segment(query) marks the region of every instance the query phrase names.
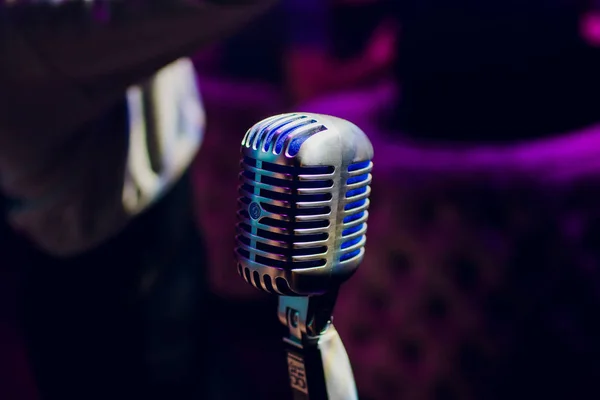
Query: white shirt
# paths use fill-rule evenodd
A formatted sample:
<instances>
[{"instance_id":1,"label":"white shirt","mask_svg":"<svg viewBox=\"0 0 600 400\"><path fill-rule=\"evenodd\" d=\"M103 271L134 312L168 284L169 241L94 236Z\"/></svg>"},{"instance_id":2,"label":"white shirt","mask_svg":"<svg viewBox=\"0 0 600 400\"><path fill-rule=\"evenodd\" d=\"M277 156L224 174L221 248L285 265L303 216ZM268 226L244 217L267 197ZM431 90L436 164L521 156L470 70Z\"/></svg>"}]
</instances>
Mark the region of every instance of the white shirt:
<instances>
[{"instance_id":1,"label":"white shirt","mask_svg":"<svg viewBox=\"0 0 600 400\"><path fill-rule=\"evenodd\" d=\"M204 127L204 113L190 62L179 59L231 33L266 10L276 0L161 0L158 8L157 2L148 0L104 2L89 2L93 8L80 7L82 1L61 1L54 7L48 7L49 0L8 2L0 0L0 162L0 193L14 201L6 217L13 227L20 230L48 253L67 256L83 252L100 244L123 229L129 220L145 210L164 194L190 164L199 147ZM130 127L112 125L101 114L126 95ZM148 135L154 136L157 151L148 148ZM149 76L154 76L142 86L132 86Z\"/></svg>"},{"instance_id":2,"label":"white shirt","mask_svg":"<svg viewBox=\"0 0 600 400\"><path fill-rule=\"evenodd\" d=\"M30 168L30 172L12 176L11 171L23 170L19 164L7 171L0 171L0 185L4 193L15 199L18 206L9 209L8 218L10 223L29 237L46 252L57 255L73 255L92 248L119 232L129 221L152 205L177 181L192 162L200 146L205 126L205 113L196 83L194 67L188 59L181 59L162 69L145 84L130 87L126 94L127 100L128 126L113 131L98 122L99 130L93 126L79 130L69 136L61 135L56 138L62 143L56 143L46 151L60 151L59 162L49 164L49 168ZM149 147L148 135L157 145L153 152ZM150 106L144 107L143 96L150 97ZM151 153L160 169L152 168ZM37 157L33 160L23 160L23 164L36 163ZM51 132L40 132L40 135L51 136ZM29 188L35 188L37 193L32 192Z\"/></svg>"}]
</instances>

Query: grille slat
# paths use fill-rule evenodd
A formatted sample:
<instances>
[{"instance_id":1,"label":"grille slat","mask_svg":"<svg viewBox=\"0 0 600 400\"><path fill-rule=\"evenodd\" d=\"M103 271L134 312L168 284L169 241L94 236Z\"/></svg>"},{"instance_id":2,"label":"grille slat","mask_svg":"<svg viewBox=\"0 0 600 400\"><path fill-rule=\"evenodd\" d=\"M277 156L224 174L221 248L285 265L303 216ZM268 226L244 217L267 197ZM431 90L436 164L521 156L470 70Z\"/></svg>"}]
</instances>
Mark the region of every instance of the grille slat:
<instances>
[{"instance_id":1,"label":"grille slat","mask_svg":"<svg viewBox=\"0 0 600 400\"><path fill-rule=\"evenodd\" d=\"M268 251L264 251L259 249L255 247L254 248L242 242L237 244L239 245L238 246L243 249L247 251L255 254L260 256L267 257L273 259L277 261L282 261L282 262L286 261L288 257L284 255L279 254Z\"/></svg>"},{"instance_id":2,"label":"grille slat","mask_svg":"<svg viewBox=\"0 0 600 400\"><path fill-rule=\"evenodd\" d=\"M291 233L285 234L264 230L258 229L257 235L274 240L284 241L305 242L311 242L316 241L327 240L329 234L325 233L316 233L314 234L296 235L292 237Z\"/></svg>"},{"instance_id":3,"label":"grille slat","mask_svg":"<svg viewBox=\"0 0 600 400\"><path fill-rule=\"evenodd\" d=\"M364 211L366 212L356 214L352 214L350 218L346 217L343 221L343 228L344 230L358 226L367 221L369 215L367 211Z\"/></svg>"},{"instance_id":4,"label":"grille slat","mask_svg":"<svg viewBox=\"0 0 600 400\"><path fill-rule=\"evenodd\" d=\"M266 119L257 124L247 131L242 142L242 146L249 147L250 147L250 143L251 143L255 134L261 129L265 126L269 125L270 123L279 119L282 118L280 115L276 115L278 116L273 116Z\"/></svg>"},{"instance_id":5,"label":"grille slat","mask_svg":"<svg viewBox=\"0 0 600 400\"><path fill-rule=\"evenodd\" d=\"M275 191L286 194L292 194L292 189L289 184L289 182L287 186L277 186L270 184L266 182L257 182L256 180L246 177L242 174L240 174L240 180L243 185L247 185L251 187L258 187L264 189Z\"/></svg>"},{"instance_id":6,"label":"grille slat","mask_svg":"<svg viewBox=\"0 0 600 400\"><path fill-rule=\"evenodd\" d=\"M332 198L331 193L309 194L295 194L293 189L290 189L286 192L276 190L279 189L268 185L268 189L264 188L260 188L260 196L276 200L295 201L302 200L302 203L308 203L325 202L329 203ZM255 187L243 187L248 191L254 191Z\"/></svg>"},{"instance_id":7,"label":"grille slat","mask_svg":"<svg viewBox=\"0 0 600 400\"><path fill-rule=\"evenodd\" d=\"M316 174L309 174L311 175L302 174L298 175L298 181L302 181L325 180L330 179L334 176L333 171L331 172L322 173Z\"/></svg>"},{"instance_id":8,"label":"grille slat","mask_svg":"<svg viewBox=\"0 0 600 400\"><path fill-rule=\"evenodd\" d=\"M314 241L304 242L294 242L294 243L278 241L278 240L267 239L261 236L255 235L239 228L237 231L238 232L237 239L241 241L246 244L253 240L259 243L285 250L286 249L303 249L316 248L327 245L327 240Z\"/></svg>"},{"instance_id":9,"label":"grille slat","mask_svg":"<svg viewBox=\"0 0 600 400\"><path fill-rule=\"evenodd\" d=\"M354 209L356 209L366 205L368 203L368 199L364 199L360 200L352 202L346 204L344 208L346 211L351 210L349 211L354 211Z\"/></svg>"},{"instance_id":10,"label":"grille slat","mask_svg":"<svg viewBox=\"0 0 600 400\"><path fill-rule=\"evenodd\" d=\"M281 223L287 223L287 224L291 223L291 218L287 215L270 213L265 211L264 214L264 218L268 218L277 220ZM245 220L249 218L250 218L248 212L244 209L240 209L237 214L240 220ZM246 205L243 201L238 201L238 206L241 207L246 207Z\"/></svg>"},{"instance_id":11,"label":"grille slat","mask_svg":"<svg viewBox=\"0 0 600 400\"><path fill-rule=\"evenodd\" d=\"M286 248L292 248L293 244L286 242L269 239L264 238L253 234L243 229L236 229L238 239L242 240L246 244L252 241L263 243L270 246L277 247L285 249Z\"/></svg>"},{"instance_id":12,"label":"grille slat","mask_svg":"<svg viewBox=\"0 0 600 400\"><path fill-rule=\"evenodd\" d=\"M350 204L356 202L367 199L370 195L371 190L369 186L365 186L365 191L361 193L355 195L351 197L346 197L345 202L346 204ZM353 189L353 191L349 191L348 190L347 195L350 194L355 194L353 193L352 192L358 189Z\"/></svg>"},{"instance_id":13,"label":"grille slat","mask_svg":"<svg viewBox=\"0 0 600 400\"><path fill-rule=\"evenodd\" d=\"M327 215L331 213L331 208L326 206L324 207L307 208L303 209L297 209L293 214L291 208L285 207L266 203L268 204L261 204L264 210L273 213L279 213L283 215L292 216L295 218L305 217L319 217L322 215Z\"/></svg>"},{"instance_id":14,"label":"grille slat","mask_svg":"<svg viewBox=\"0 0 600 400\"><path fill-rule=\"evenodd\" d=\"M269 254L277 254L283 257L305 256L319 256L319 257L327 252L327 247L325 244L313 245L315 246L298 247L294 246L290 247L285 243L281 246L275 246L260 240L256 244L256 248L261 251L267 252L266 257ZM237 235L236 240L240 241L243 246L239 246L248 251L248 246L251 246L251 240L247 237L243 235ZM256 238L256 236L250 235ZM258 237L259 239L263 238Z\"/></svg>"},{"instance_id":15,"label":"grille slat","mask_svg":"<svg viewBox=\"0 0 600 400\"><path fill-rule=\"evenodd\" d=\"M280 140L281 136L285 139L286 136L290 134L296 129L303 126L307 125L306 116L296 116L277 124L280 126L270 127L270 131L266 134L261 142L261 148L265 151L273 151L276 143Z\"/></svg>"},{"instance_id":16,"label":"grille slat","mask_svg":"<svg viewBox=\"0 0 600 400\"><path fill-rule=\"evenodd\" d=\"M348 191L349 190L354 190L359 188L364 187L367 185L370 185L371 181L371 175L367 174L367 178L365 180L347 184Z\"/></svg>"},{"instance_id":17,"label":"grille slat","mask_svg":"<svg viewBox=\"0 0 600 400\"><path fill-rule=\"evenodd\" d=\"M327 129L315 120L304 115L294 114L288 114L283 116L278 116L269 118L263 121L247 132L242 144L248 148L252 147L254 150L261 149L266 152L268 151L276 154L280 154L286 149L287 154L293 157L297 155L303 143L315 134Z\"/></svg>"},{"instance_id":18,"label":"grille slat","mask_svg":"<svg viewBox=\"0 0 600 400\"><path fill-rule=\"evenodd\" d=\"M346 261L354 258L360 255L366 241L366 236L368 212L370 189L371 178L372 162L367 161L351 164L348 168L348 178L346 182L347 186L344 202L344 213L341 248L340 251L340 261Z\"/></svg>"},{"instance_id":19,"label":"grille slat","mask_svg":"<svg viewBox=\"0 0 600 400\"><path fill-rule=\"evenodd\" d=\"M298 188L297 191L299 196L310 195L320 194L331 193L333 186L327 186L329 187L317 188Z\"/></svg>"},{"instance_id":20,"label":"grille slat","mask_svg":"<svg viewBox=\"0 0 600 400\"><path fill-rule=\"evenodd\" d=\"M249 199L253 199L254 201L267 204L272 205L283 208L290 208L290 203L286 201L276 200L271 199L260 196L254 195L247 191L242 188L239 189L239 194L244 197L246 197Z\"/></svg>"},{"instance_id":21,"label":"grille slat","mask_svg":"<svg viewBox=\"0 0 600 400\"><path fill-rule=\"evenodd\" d=\"M292 176L323 177L323 179L332 178L335 168L331 166L305 166L285 165L262 161L261 164L260 170L290 175ZM242 163L243 168L249 169L258 167L256 159L245 156Z\"/></svg>"},{"instance_id":22,"label":"grille slat","mask_svg":"<svg viewBox=\"0 0 600 400\"><path fill-rule=\"evenodd\" d=\"M283 261L277 260L270 258L256 255L255 262L266 266L278 268L283 269L289 269L289 261ZM325 265L327 260L323 257L322 259L306 261L299 261L294 263L294 267L301 269L313 268Z\"/></svg>"},{"instance_id":23,"label":"grille slat","mask_svg":"<svg viewBox=\"0 0 600 400\"><path fill-rule=\"evenodd\" d=\"M238 202L240 206L237 241L239 249L248 253L250 259L256 263L278 268L303 268L325 266L328 252L328 244L333 184L334 168L329 166L311 166L301 167L276 164L263 161L259 163L251 157L244 157L242 164L244 169L240 175L241 186L239 191L242 196ZM251 202L258 202L262 209L257 220L250 220L247 208ZM273 148L262 142L259 147L263 150ZM280 136L273 134L266 138L274 141ZM306 179L293 179L301 175ZM288 127L281 127L282 132Z\"/></svg>"},{"instance_id":24,"label":"grille slat","mask_svg":"<svg viewBox=\"0 0 600 400\"><path fill-rule=\"evenodd\" d=\"M302 249L309 248L317 247L325 245L327 245L328 238L326 238L322 240L317 240L310 242L294 242L293 245L294 248Z\"/></svg>"},{"instance_id":25,"label":"grille slat","mask_svg":"<svg viewBox=\"0 0 600 400\"><path fill-rule=\"evenodd\" d=\"M282 153L287 144L287 148L285 151L286 156L295 157L298 153L302 144L312 136L327 129L324 126L313 119L311 119L309 123L295 129L286 135L282 135L277 141L275 145L274 152L276 154Z\"/></svg>"},{"instance_id":26,"label":"grille slat","mask_svg":"<svg viewBox=\"0 0 600 400\"><path fill-rule=\"evenodd\" d=\"M289 123L301 118L296 115L289 115L278 119L262 127L258 130L256 135L254 135L251 145L252 148L256 150L260 148L266 135L277 130L282 128Z\"/></svg>"},{"instance_id":27,"label":"grille slat","mask_svg":"<svg viewBox=\"0 0 600 400\"><path fill-rule=\"evenodd\" d=\"M329 219L330 214L317 214L315 215L302 215L294 217L294 226L300 229L305 229L329 226ZM285 227L291 223L292 218L288 215L268 212L263 209L264 213L263 216L265 220L272 219L278 222L264 221L265 225L281 227ZM237 211L238 220L243 221L249 218L248 212L244 209L241 209ZM242 208L248 205L240 199L238 202L238 206ZM244 200L248 200L245 197Z\"/></svg>"},{"instance_id":28,"label":"grille slat","mask_svg":"<svg viewBox=\"0 0 600 400\"><path fill-rule=\"evenodd\" d=\"M359 254L360 250L365 247L364 246L366 242L366 236L363 235L360 239L360 241L354 242L349 246L341 249L340 252L341 254L340 261L344 261L354 257Z\"/></svg>"},{"instance_id":29,"label":"grille slat","mask_svg":"<svg viewBox=\"0 0 600 400\"><path fill-rule=\"evenodd\" d=\"M362 236L366 233L366 230L367 224L363 223L361 224L351 228L347 228L344 230L348 233L342 234L342 235L347 243Z\"/></svg>"},{"instance_id":30,"label":"grille slat","mask_svg":"<svg viewBox=\"0 0 600 400\"><path fill-rule=\"evenodd\" d=\"M361 169L351 171L351 173L349 170L349 177L353 177L370 174L369 173L372 171L372 166L370 162L369 166Z\"/></svg>"},{"instance_id":31,"label":"grille slat","mask_svg":"<svg viewBox=\"0 0 600 400\"><path fill-rule=\"evenodd\" d=\"M307 229L324 228L328 228L330 224L327 220L320 220L316 221L297 222L293 224L293 227L297 229ZM266 216L260 221L264 224L275 227L288 228L292 226L291 222L289 220L289 216L284 219L277 218L273 218ZM276 215L272 216L281 217Z\"/></svg>"},{"instance_id":32,"label":"grille slat","mask_svg":"<svg viewBox=\"0 0 600 400\"><path fill-rule=\"evenodd\" d=\"M281 115L277 116L271 117L254 126L252 130L249 132L248 137L245 144L246 147L252 147L258 134L266 129L273 124L281 120L290 117L286 116L282 116Z\"/></svg>"},{"instance_id":33,"label":"grille slat","mask_svg":"<svg viewBox=\"0 0 600 400\"><path fill-rule=\"evenodd\" d=\"M282 180L290 181L294 178L290 173L280 172L265 170L250 166L246 166L244 173L251 173L255 175L266 176Z\"/></svg>"},{"instance_id":34,"label":"grille slat","mask_svg":"<svg viewBox=\"0 0 600 400\"><path fill-rule=\"evenodd\" d=\"M263 225L257 228L256 235L269 240L291 243L308 242L327 240L328 236L327 232L315 233L310 233L296 234L298 233L290 230L281 230L283 229L268 227ZM251 226L242 222L238 224L238 228L250 234L254 234ZM265 227L269 229L262 229Z\"/></svg>"},{"instance_id":35,"label":"grille slat","mask_svg":"<svg viewBox=\"0 0 600 400\"><path fill-rule=\"evenodd\" d=\"M324 259L327 255L326 246L324 251L318 253L303 255L296 255L292 256L292 259L294 263L299 262L305 262Z\"/></svg>"},{"instance_id":36,"label":"grille slat","mask_svg":"<svg viewBox=\"0 0 600 400\"><path fill-rule=\"evenodd\" d=\"M299 189L320 189L318 188L329 189L333 187L333 181L329 179L330 180L321 180L299 181L295 181L295 187ZM289 187L291 179L279 179L264 175L261 175L261 183L267 184L276 187ZM255 182L255 176L247 177L243 172L241 175L250 180Z\"/></svg>"},{"instance_id":37,"label":"grille slat","mask_svg":"<svg viewBox=\"0 0 600 400\"><path fill-rule=\"evenodd\" d=\"M351 164L348 168L348 172L351 174L364 169L371 168L372 168L372 162L368 160L367 161L363 161Z\"/></svg>"},{"instance_id":38,"label":"grille slat","mask_svg":"<svg viewBox=\"0 0 600 400\"><path fill-rule=\"evenodd\" d=\"M331 215L331 212L329 211L326 213L321 214L305 215L297 215L295 216L295 220L299 222L310 221L328 220Z\"/></svg>"},{"instance_id":39,"label":"grille slat","mask_svg":"<svg viewBox=\"0 0 600 400\"><path fill-rule=\"evenodd\" d=\"M324 126L320 124L317 124L315 120L312 120L312 126L308 127L307 132L301 135L297 135L291 139L290 144L289 142L287 153L292 157L297 155L303 143L307 140L313 135L319 132L326 130Z\"/></svg>"},{"instance_id":40,"label":"grille slat","mask_svg":"<svg viewBox=\"0 0 600 400\"><path fill-rule=\"evenodd\" d=\"M258 123L246 133L242 142L241 171L238 178L239 190L236 231L238 270L245 280L257 288L270 292L288 296L321 294L351 276L358 267L365 251L372 164L370 160L348 164L352 157L371 160L373 153L372 146L364 133L351 123L334 117L308 113L290 113L269 118Z\"/></svg>"},{"instance_id":41,"label":"grille slat","mask_svg":"<svg viewBox=\"0 0 600 400\"><path fill-rule=\"evenodd\" d=\"M300 209L310 208L325 207L330 205L331 204L331 200L322 201L317 201L301 202L297 202L295 203L297 208Z\"/></svg>"},{"instance_id":42,"label":"grille slat","mask_svg":"<svg viewBox=\"0 0 600 400\"><path fill-rule=\"evenodd\" d=\"M315 228L300 228L294 229L294 234L297 235L301 236L306 235L311 235L321 233L327 233L329 228L328 224L327 226L323 227Z\"/></svg>"},{"instance_id":43,"label":"grille slat","mask_svg":"<svg viewBox=\"0 0 600 400\"><path fill-rule=\"evenodd\" d=\"M259 222L253 224L253 227L255 227L258 229L267 230L272 233L274 234L281 235L289 235L291 232L291 230L283 228L269 226Z\"/></svg>"},{"instance_id":44,"label":"grille slat","mask_svg":"<svg viewBox=\"0 0 600 400\"><path fill-rule=\"evenodd\" d=\"M260 203L264 210L270 206L278 208L270 208L269 212L275 213L280 210L282 214L288 215L292 212L290 202L285 200L279 200L257 195L252 195L240 187L239 194L249 200L253 199L253 201ZM324 210L326 209L331 210L327 206L331 204L331 200L327 200L325 201L303 202L296 203L297 210L298 214L313 214L329 212Z\"/></svg>"},{"instance_id":45,"label":"grille slat","mask_svg":"<svg viewBox=\"0 0 600 400\"><path fill-rule=\"evenodd\" d=\"M345 210L343 212L344 217L347 218L359 212L366 211L369 207L370 202L369 199L365 199L367 200L362 204L361 205L351 209Z\"/></svg>"},{"instance_id":46,"label":"grille slat","mask_svg":"<svg viewBox=\"0 0 600 400\"><path fill-rule=\"evenodd\" d=\"M294 223L294 230L284 227L277 226L261 223L263 222L259 222L252 225L259 229L263 229L268 230L273 233L284 235L288 235L292 234L297 236L316 235L314 234L327 233L328 231L328 225L324 227L306 228L298 227Z\"/></svg>"}]
</instances>

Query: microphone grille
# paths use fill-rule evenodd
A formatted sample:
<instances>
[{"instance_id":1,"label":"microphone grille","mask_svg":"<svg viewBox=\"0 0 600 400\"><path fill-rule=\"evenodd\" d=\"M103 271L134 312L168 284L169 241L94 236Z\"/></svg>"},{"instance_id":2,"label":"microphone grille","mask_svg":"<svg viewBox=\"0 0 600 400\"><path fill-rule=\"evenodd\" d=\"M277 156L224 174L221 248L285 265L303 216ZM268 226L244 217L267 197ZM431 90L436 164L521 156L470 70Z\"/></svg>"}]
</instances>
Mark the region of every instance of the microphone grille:
<instances>
[{"instance_id":1,"label":"microphone grille","mask_svg":"<svg viewBox=\"0 0 600 400\"><path fill-rule=\"evenodd\" d=\"M291 268L304 269L326 266L327 260L327 253L330 236L330 220L334 167L330 166L301 167L302 180L293 179L299 172L297 167L280 165L244 156L242 166L238 217L237 234L237 256L250 263L283 270ZM251 284L266 291L283 294L292 294L287 279L280 277L273 278L268 274L260 275L255 269L252 274L248 268L240 274ZM302 207L297 207L298 202L302 202Z\"/></svg>"},{"instance_id":2,"label":"microphone grille","mask_svg":"<svg viewBox=\"0 0 600 400\"><path fill-rule=\"evenodd\" d=\"M366 234L368 214L368 210L370 203L369 197L371 190L370 186L373 163L369 160L348 165L348 176L346 180L346 190L345 194L343 214L339 262L343 262L363 257L364 252L364 246L366 242Z\"/></svg>"},{"instance_id":3,"label":"microphone grille","mask_svg":"<svg viewBox=\"0 0 600 400\"><path fill-rule=\"evenodd\" d=\"M294 113L276 116L263 120L248 130L242 141L242 152L236 233L236 253L239 274L249 283L261 290L282 295L309 295L325 292L336 282L342 282L355 271L363 257L367 225L372 163L372 146L362 131L347 121L322 115Z\"/></svg>"},{"instance_id":4,"label":"microphone grille","mask_svg":"<svg viewBox=\"0 0 600 400\"><path fill-rule=\"evenodd\" d=\"M254 126L247 132L242 141L242 146L264 152L270 152L276 155L281 154L287 146L288 148L286 153L290 156L296 156L304 142L313 135L327 129L321 124L314 119L304 114L285 114L272 117L260 122ZM293 138L289 137L293 134Z\"/></svg>"}]
</instances>

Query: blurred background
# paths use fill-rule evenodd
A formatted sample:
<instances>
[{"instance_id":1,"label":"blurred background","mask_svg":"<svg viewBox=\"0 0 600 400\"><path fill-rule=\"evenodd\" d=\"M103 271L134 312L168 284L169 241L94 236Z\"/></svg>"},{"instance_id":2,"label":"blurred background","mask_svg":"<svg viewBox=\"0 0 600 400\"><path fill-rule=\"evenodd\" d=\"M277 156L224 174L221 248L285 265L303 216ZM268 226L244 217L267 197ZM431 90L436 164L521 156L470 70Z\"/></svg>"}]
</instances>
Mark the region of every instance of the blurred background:
<instances>
[{"instance_id":1,"label":"blurred background","mask_svg":"<svg viewBox=\"0 0 600 400\"><path fill-rule=\"evenodd\" d=\"M237 277L232 259L240 139L248 128L264 117L288 111L320 112L350 119L369 135L375 147L372 200L366 259L355 277L343 286L334 317L352 361L362 399L491 399L524 398L591 399L600 396L596 383L600 377L600 223L600 4L570 0L543 0L482 2L467 0L282 0L276 8L228 41L204 50L194 57L207 114L208 131L194 168L197 221L206 230L211 270L211 287L225 309L247 311L252 317L230 320L231 332L245 332L240 352L248 374L260 362L257 381L268 372L286 385L273 305L266 299L260 323L253 323L263 296Z\"/></svg>"},{"instance_id":2,"label":"blurred background","mask_svg":"<svg viewBox=\"0 0 600 400\"><path fill-rule=\"evenodd\" d=\"M180 373L169 360L195 358L188 341L197 343L203 376L197 399L288 399L287 365L281 343L283 329L276 317L276 298L258 292L237 275L233 254L237 203L240 142L248 128L267 116L292 111L324 113L350 120L364 130L373 143L375 152L366 259L354 277L344 284L333 316L351 360L361 400L600 399L600 72L600 2L596 0L280 0L274 8L226 40L208 46L192 56L208 127L191 171L195 225L190 231L172 226L189 222L185 209L189 204L184 184L175 185L170 201L138 219L118 241L73 262L49 261L24 245L21 252L38 259L25 299L35 311L28 332L44 351L29 350L46 374L39 386L62 391L81 385L92 394L102 386L113 395L100 359L116 371L110 385L132 380L133 394L154 377L141 379L128 365L151 369L119 353L135 346L151 348L158 373L177 385ZM90 124L109 131L126 126L124 99L114 120ZM92 178L106 177L104 150L85 149L100 158ZM202 272L204 247L208 256L209 288L206 297ZM15 270L27 269L27 259L18 257ZM120 312L134 302L138 314ZM238 384L238 397L222 394ZM0 224L1 238L15 234ZM84 190L102 190L91 179ZM17 248L10 240L2 243L3 250ZM146 286L157 287L153 296L145 296ZM8 278L0 298L13 288ZM109 333L122 349L105 340ZM154 264L166 266L159 276ZM98 225L99 213L87 225ZM141 268L120 268L129 262Z\"/></svg>"}]
</instances>

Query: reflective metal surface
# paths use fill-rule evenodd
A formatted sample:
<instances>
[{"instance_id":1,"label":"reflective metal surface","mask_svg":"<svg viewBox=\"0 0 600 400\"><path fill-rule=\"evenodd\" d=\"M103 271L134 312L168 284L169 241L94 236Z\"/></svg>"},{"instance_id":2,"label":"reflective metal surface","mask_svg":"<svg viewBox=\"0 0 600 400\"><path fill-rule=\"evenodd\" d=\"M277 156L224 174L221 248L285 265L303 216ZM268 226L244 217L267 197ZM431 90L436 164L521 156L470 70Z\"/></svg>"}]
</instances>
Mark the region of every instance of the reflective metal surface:
<instances>
[{"instance_id":1,"label":"reflective metal surface","mask_svg":"<svg viewBox=\"0 0 600 400\"><path fill-rule=\"evenodd\" d=\"M247 132L242 142L242 165L237 231L237 246L238 272L252 285L268 292L289 296L322 294L350 277L363 259L367 225L373 150L371 143L360 129L348 121L329 116L305 113L292 113L271 117L257 124Z\"/></svg>"},{"instance_id":2,"label":"reflective metal surface","mask_svg":"<svg viewBox=\"0 0 600 400\"><path fill-rule=\"evenodd\" d=\"M289 336L284 338L287 355L289 379L294 399L311 400L354 400L358 398L357 390L350 361L340 337L332 322L331 314L337 295L337 290L322 296L299 297L281 296L279 300L279 309L278 313L280 320L289 330Z\"/></svg>"},{"instance_id":3,"label":"reflective metal surface","mask_svg":"<svg viewBox=\"0 0 600 400\"><path fill-rule=\"evenodd\" d=\"M278 314L281 323L289 329L285 338L290 386L294 400L353 400L358 398L351 365L341 340L332 323L332 314L340 285L355 272L364 256L365 249L373 151L373 147L364 133L352 123L335 117L305 113L293 113L275 116L259 122L247 132L242 142L242 152L236 252L239 274L256 288L280 295Z\"/></svg>"}]
</instances>

